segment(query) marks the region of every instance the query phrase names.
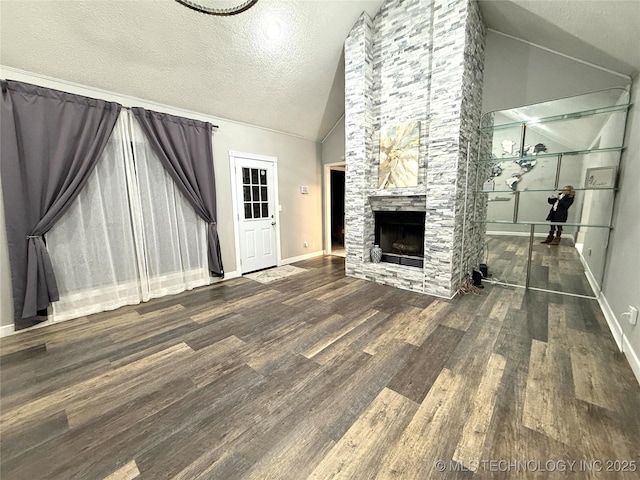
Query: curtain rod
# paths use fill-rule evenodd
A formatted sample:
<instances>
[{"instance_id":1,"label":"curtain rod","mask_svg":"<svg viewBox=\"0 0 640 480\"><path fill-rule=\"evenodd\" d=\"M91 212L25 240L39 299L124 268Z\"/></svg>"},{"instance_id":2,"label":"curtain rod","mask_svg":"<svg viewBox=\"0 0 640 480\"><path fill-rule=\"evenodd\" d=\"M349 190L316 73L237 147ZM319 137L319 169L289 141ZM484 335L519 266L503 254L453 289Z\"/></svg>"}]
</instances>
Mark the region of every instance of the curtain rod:
<instances>
[{"instance_id":1,"label":"curtain rod","mask_svg":"<svg viewBox=\"0 0 640 480\"><path fill-rule=\"evenodd\" d=\"M122 106L122 110L123 109L131 111L134 108L145 108L143 107L130 107ZM219 126L214 124L210 124L212 125L212 129L216 129L215 130L219 129ZM180 115L167 114L167 115L171 115L176 117L180 117ZM186 118L192 120L196 120L196 119L191 118L187 117L183 117L181 118ZM202 120L197 120L198 121L202 122ZM160 113L165 113L163 112L157 112ZM211 123L209 122L203 122L206 123ZM154 110L153 110L151 111L156 111Z\"/></svg>"},{"instance_id":2,"label":"curtain rod","mask_svg":"<svg viewBox=\"0 0 640 480\"><path fill-rule=\"evenodd\" d=\"M122 105L121 100L109 100L100 96L96 97L82 93L69 92L58 87L53 87L37 83L34 83L30 80L15 80L2 75L0 80L5 81L9 81L32 84L37 87L46 88L74 95L78 95L89 98L99 99L120 104L123 109L131 110L132 107ZM105 93L111 96L119 96L127 99L133 102L137 100L134 96L129 98L125 96L104 90L97 89L55 79L42 75L30 74L40 78L63 83L75 87L79 87L83 89L89 89L101 93ZM14 69L0 65L0 70L13 70L21 74L25 73L17 69ZM211 123L213 129L218 130L219 126ZM141 100L145 103L156 103L154 102ZM180 116L182 115L169 114L169 115ZM165 105L159 104L157 105L162 107ZM195 119L185 116L184 118ZM167 105L166 107L171 108L173 107ZM199 112L192 112L197 114ZM179 107L174 108L179 109Z\"/></svg>"}]
</instances>

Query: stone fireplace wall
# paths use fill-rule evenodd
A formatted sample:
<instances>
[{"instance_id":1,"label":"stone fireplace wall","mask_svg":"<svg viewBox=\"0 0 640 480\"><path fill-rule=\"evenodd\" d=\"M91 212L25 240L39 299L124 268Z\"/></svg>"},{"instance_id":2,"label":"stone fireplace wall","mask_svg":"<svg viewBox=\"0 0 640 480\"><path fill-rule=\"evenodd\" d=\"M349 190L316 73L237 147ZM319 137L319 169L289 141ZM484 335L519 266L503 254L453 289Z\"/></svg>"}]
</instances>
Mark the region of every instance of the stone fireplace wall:
<instances>
[{"instance_id":1,"label":"stone fireplace wall","mask_svg":"<svg viewBox=\"0 0 640 480\"><path fill-rule=\"evenodd\" d=\"M457 292L463 274L476 264L482 249L480 237L472 222L472 198L466 196L466 185L474 186L477 169L477 129L480 122L485 29L475 0L391 0L384 4L379 14L372 20L365 12L357 21L345 43L345 147L346 173L345 221L346 274L397 287L449 298ZM425 211L425 268L371 263L369 255L374 239L374 210ZM420 121L420 137L418 186L378 191L379 141L381 127L403 124L409 121ZM470 167L467 172L467 152Z\"/></svg>"}]
</instances>

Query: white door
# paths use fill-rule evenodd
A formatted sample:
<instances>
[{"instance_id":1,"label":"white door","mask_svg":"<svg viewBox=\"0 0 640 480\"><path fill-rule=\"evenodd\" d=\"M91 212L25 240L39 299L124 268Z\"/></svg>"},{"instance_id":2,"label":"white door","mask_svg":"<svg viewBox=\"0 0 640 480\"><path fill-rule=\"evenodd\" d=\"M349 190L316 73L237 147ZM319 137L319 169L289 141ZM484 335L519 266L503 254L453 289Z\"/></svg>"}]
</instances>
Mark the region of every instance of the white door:
<instances>
[{"instance_id":1,"label":"white door","mask_svg":"<svg viewBox=\"0 0 640 480\"><path fill-rule=\"evenodd\" d=\"M240 261L240 269L242 274L278 265L277 260L275 194L275 183L273 162L236 157L236 193L239 233Z\"/></svg>"}]
</instances>

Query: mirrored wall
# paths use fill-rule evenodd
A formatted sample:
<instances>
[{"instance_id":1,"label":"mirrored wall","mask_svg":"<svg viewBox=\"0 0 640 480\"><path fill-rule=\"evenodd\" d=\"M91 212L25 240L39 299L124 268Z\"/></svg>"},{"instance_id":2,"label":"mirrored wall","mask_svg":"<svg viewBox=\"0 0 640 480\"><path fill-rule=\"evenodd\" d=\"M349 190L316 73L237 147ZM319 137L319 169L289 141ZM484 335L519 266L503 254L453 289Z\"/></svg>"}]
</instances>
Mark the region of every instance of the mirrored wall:
<instances>
[{"instance_id":1,"label":"mirrored wall","mask_svg":"<svg viewBox=\"0 0 640 480\"><path fill-rule=\"evenodd\" d=\"M616 88L553 101L485 114L482 118L479 172L474 191L474 227L484 232L484 250L478 263L486 264L491 282L590 297L598 296L603 276L629 101L629 88ZM553 241L548 239L553 226ZM559 226L563 230L557 241Z\"/></svg>"}]
</instances>

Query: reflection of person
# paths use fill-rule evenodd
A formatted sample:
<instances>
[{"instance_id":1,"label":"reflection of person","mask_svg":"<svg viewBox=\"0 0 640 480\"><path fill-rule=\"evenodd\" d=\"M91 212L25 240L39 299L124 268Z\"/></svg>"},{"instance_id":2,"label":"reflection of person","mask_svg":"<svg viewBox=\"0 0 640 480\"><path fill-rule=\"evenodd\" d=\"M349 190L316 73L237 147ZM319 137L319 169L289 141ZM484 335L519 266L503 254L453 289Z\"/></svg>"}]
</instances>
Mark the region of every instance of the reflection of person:
<instances>
[{"instance_id":1,"label":"reflection of person","mask_svg":"<svg viewBox=\"0 0 640 480\"><path fill-rule=\"evenodd\" d=\"M552 206L546 220L552 222L561 222L563 223L567 221L569 207L574 203L575 191L571 185L566 185L558 196L553 195L548 197L548 203L552 205ZM558 245L560 242L562 231L562 225L554 225L552 224L547 238L541 243L545 244Z\"/></svg>"}]
</instances>

